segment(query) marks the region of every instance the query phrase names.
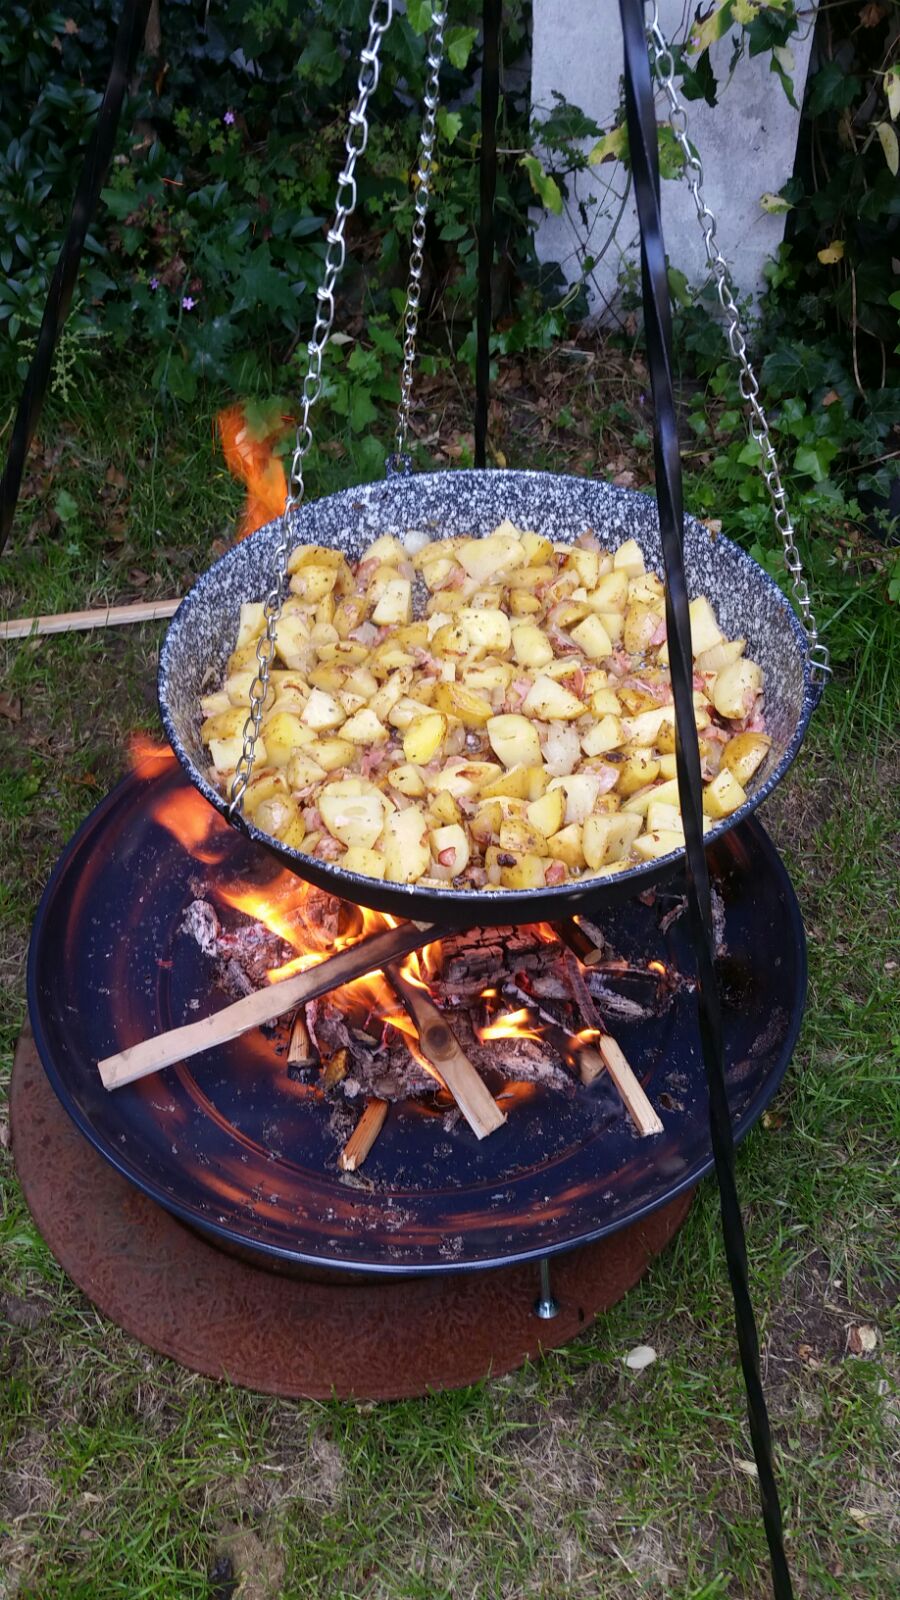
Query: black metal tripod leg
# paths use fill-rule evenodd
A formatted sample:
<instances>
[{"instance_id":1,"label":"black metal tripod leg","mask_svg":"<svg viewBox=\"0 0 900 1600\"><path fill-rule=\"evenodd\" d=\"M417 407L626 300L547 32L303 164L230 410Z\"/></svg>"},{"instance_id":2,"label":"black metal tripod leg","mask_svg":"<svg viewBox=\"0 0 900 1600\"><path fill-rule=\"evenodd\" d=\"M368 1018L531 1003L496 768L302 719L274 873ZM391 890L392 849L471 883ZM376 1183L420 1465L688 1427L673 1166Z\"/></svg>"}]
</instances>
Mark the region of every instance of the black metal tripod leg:
<instances>
[{"instance_id":1,"label":"black metal tripod leg","mask_svg":"<svg viewBox=\"0 0 900 1600\"><path fill-rule=\"evenodd\" d=\"M499 49L502 0L483 0L483 51L481 89L480 214L478 234L476 370L476 396L474 426L474 461L477 468L486 467L486 447L490 386L490 336L492 317L491 281L495 243L495 207L497 164L496 128L499 103Z\"/></svg>"}]
</instances>

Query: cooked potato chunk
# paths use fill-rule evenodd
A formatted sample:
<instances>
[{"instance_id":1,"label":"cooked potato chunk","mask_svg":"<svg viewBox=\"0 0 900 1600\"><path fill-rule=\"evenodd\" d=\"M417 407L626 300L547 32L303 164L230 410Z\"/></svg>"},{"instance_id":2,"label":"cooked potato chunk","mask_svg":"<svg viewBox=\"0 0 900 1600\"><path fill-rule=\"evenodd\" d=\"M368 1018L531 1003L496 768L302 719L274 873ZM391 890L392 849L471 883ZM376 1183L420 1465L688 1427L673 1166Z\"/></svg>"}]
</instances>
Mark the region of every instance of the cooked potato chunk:
<instances>
[{"instance_id":1,"label":"cooked potato chunk","mask_svg":"<svg viewBox=\"0 0 900 1600\"><path fill-rule=\"evenodd\" d=\"M491 718L485 727L491 747L500 760L506 767L539 765L542 759L539 737L533 723L526 716L517 714L504 714Z\"/></svg>"}]
</instances>

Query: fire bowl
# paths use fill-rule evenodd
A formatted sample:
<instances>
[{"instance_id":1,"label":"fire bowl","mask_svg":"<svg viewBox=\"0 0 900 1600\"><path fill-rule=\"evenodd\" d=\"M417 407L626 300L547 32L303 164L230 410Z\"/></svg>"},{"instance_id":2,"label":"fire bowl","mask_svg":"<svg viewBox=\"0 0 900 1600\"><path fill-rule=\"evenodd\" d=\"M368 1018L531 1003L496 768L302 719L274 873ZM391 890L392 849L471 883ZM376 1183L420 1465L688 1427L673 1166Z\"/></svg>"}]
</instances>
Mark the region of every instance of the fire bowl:
<instances>
[{"instance_id":1,"label":"fire bowl","mask_svg":"<svg viewBox=\"0 0 900 1600\"><path fill-rule=\"evenodd\" d=\"M51 1085L75 1124L103 1157L139 1191L192 1227L257 1259L375 1275L442 1274L514 1264L574 1249L634 1224L689 1191L711 1167L706 1095L697 1034L696 996L685 983L661 1017L616 1026L618 1040L664 1121L664 1133L639 1139L605 1077L563 1095L536 1083L510 1103L506 1125L480 1143L463 1122L448 1130L443 1116L423 1101L395 1104L365 1167L353 1175L339 1171L326 1100L318 1085L290 1080L281 1035L259 1030L113 1093L102 1088L96 1060L151 1035L207 1015L225 1002L210 980L209 958L179 930L204 870L162 822L169 803L186 793L210 816L172 760L138 768L107 797L70 842L48 885L35 923L29 962L29 1004L36 1045ZM754 820L718 840L709 852L713 879L723 900L728 951L724 1000L727 1081L735 1136L742 1139L769 1102L784 1075L801 1023L806 985L805 943L799 909L785 869L762 827ZM660 960L684 975L693 971L687 918L669 920L645 897L609 913L610 938L629 960ZM215 857L246 878L265 855L253 842L217 822Z\"/></svg>"}]
</instances>

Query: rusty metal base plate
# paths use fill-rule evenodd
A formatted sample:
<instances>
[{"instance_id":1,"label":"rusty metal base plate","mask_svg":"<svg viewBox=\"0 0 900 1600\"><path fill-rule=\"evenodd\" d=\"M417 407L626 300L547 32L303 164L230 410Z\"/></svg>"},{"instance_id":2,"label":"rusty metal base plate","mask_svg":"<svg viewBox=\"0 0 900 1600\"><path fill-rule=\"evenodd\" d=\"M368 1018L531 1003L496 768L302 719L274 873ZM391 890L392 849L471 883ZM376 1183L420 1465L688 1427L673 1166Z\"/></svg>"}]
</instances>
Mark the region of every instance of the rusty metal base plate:
<instances>
[{"instance_id":1,"label":"rusty metal base plate","mask_svg":"<svg viewBox=\"0 0 900 1600\"><path fill-rule=\"evenodd\" d=\"M16 1051L11 1088L11 1118L15 1166L35 1223L59 1263L100 1312L140 1341L194 1371L264 1393L293 1397L388 1400L418 1396L503 1374L572 1338L634 1285L682 1224L693 1198L690 1191L629 1228L552 1260L552 1288L561 1310L552 1321L539 1321L533 1310L539 1279L535 1265L389 1281L325 1282L282 1276L223 1253L140 1192L98 1155L63 1110L46 1077L29 1034L24 1033Z\"/></svg>"}]
</instances>

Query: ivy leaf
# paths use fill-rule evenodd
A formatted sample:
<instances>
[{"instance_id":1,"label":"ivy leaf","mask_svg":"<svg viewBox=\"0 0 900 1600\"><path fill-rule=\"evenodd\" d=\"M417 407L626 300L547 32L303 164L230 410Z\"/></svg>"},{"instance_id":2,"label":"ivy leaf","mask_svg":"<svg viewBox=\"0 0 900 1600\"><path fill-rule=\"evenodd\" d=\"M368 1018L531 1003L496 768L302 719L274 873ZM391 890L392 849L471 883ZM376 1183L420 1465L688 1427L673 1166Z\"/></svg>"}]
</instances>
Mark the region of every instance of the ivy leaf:
<instances>
[{"instance_id":1,"label":"ivy leaf","mask_svg":"<svg viewBox=\"0 0 900 1600\"><path fill-rule=\"evenodd\" d=\"M659 124L657 129L658 153L660 176L664 179L672 179L680 176L684 166L684 153L671 127L666 124Z\"/></svg>"},{"instance_id":2,"label":"ivy leaf","mask_svg":"<svg viewBox=\"0 0 900 1600\"><path fill-rule=\"evenodd\" d=\"M829 110L841 110L850 105L855 101L861 90L861 81L858 76L846 73L836 61L827 61L815 74L811 82L808 98L807 111L811 117L816 117Z\"/></svg>"},{"instance_id":3,"label":"ivy leaf","mask_svg":"<svg viewBox=\"0 0 900 1600\"><path fill-rule=\"evenodd\" d=\"M891 119L895 121L900 113L900 66L895 65L884 75L884 89Z\"/></svg>"},{"instance_id":4,"label":"ivy leaf","mask_svg":"<svg viewBox=\"0 0 900 1600\"><path fill-rule=\"evenodd\" d=\"M792 203L779 194L767 192L760 196L760 206L763 211L770 214L784 213L793 209Z\"/></svg>"},{"instance_id":5,"label":"ivy leaf","mask_svg":"<svg viewBox=\"0 0 900 1600\"><path fill-rule=\"evenodd\" d=\"M831 244L817 252L817 259L825 266L835 265L843 259L845 246L843 240L834 240Z\"/></svg>"},{"instance_id":6,"label":"ivy leaf","mask_svg":"<svg viewBox=\"0 0 900 1600\"><path fill-rule=\"evenodd\" d=\"M443 105L437 111L437 119L439 130L448 143L452 143L458 135L462 125L462 115L458 112L450 112Z\"/></svg>"},{"instance_id":7,"label":"ivy leaf","mask_svg":"<svg viewBox=\"0 0 900 1600\"><path fill-rule=\"evenodd\" d=\"M466 67L475 41L477 37L477 29L458 26L448 30L445 38L447 53L451 64L461 70Z\"/></svg>"},{"instance_id":8,"label":"ivy leaf","mask_svg":"<svg viewBox=\"0 0 900 1600\"><path fill-rule=\"evenodd\" d=\"M670 266L667 271L668 286L671 297L683 308L692 305L693 299L687 277L681 270Z\"/></svg>"},{"instance_id":9,"label":"ivy leaf","mask_svg":"<svg viewBox=\"0 0 900 1600\"><path fill-rule=\"evenodd\" d=\"M691 52L698 55L709 49L709 47L723 37L731 23L732 0L716 0L710 13L693 27L689 38L688 47Z\"/></svg>"},{"instance_id":10,"label":"ivy leaf","mask_svg":"<svg viewBox=\"0 0 900 1600\"><path fill-rule=\"evenodd\" d=\"M431 0L407 0L406 12L409 21L415 33L422 36L432 25L432 11Z\"/></svg>"},{"instance_id":11,"label":"ivy leaf","mask_svg":"<svg viewBox=\"0 0 900 1600\"><path fill-rule=\"evenodd\" d=\"M900 145L895 131L889 122L883 121L876 124L876 132L882 147L886 163L892 175L896 177L900 168Z\"/></svg>"},{"instance_id":12,"label":"ivy leaf","mask_svg":"<svg viewBox=\"0 0 900 1600\"><path fill-rule=\"evenodd\" d=\"M615 127L602 137L589 153L588 159L589 165L597 165L609 160L623 160L627 154L628 148L627 130L624 123Z\"/></svg>"},{"instance_id":13,"label":"ivy leaf","mask_svg":"<svg viewBox=\"0 0 900 1600\"><path fill-rule=\"evenodd\" d=\"M828 476L830 464L839 447L833 441L822 439L815 446L805 445L798 448L794 458L794 467L796 471L809 475L816 482L823 482Z\"/></svg>"},{"instance_id":14,"label":"ivy leaf","mask_svg":"<svg viewBox=\"0 0 900 1600\"><path fill-rule=\"evenodd\" d=\"M519 163L527 172L532 188L547 209L557 215L561 214L563 206L562 194L555 180L544 169L539 159L534 156L523 156Z\"/></svg>"},{"instance_id":15,"label":"ivy leaf","mask_svg":"<svg viewBox=\"0 0 900 1600\"><path fill-rule=\"evenodd\" d=\"M355 384L351 387L349 410L349 420L351 428L355 433L360 433L373 422L377 419L378 413L367 389L360 384Z\"/></svg>"}]
</instances>

